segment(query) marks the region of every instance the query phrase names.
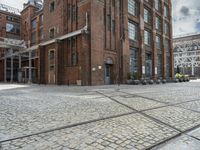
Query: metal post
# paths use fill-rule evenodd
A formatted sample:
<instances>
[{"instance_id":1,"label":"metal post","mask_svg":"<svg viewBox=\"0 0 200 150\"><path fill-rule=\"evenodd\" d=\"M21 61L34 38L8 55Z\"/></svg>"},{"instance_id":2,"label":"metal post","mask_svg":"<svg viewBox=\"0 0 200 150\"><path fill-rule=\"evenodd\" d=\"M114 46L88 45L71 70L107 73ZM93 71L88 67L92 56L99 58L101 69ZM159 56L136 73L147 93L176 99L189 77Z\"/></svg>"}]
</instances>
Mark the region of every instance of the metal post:
<instances>
[{"instance_id":1,"label":"metal post","mask_svg":"<svg viewBox=\"0 0 200 150\"><path fill-rule=\"evenodd\" d=\"M18 68L19 66L18 71L18 82L21 82L22 80L22 76L21 63L21 54L19 54L19 64Z\"/></svg>"},{"instance_id":2,"label":"metal post","mask_svg":"<svg viewBox=\"0 0 200 150\"><path fill-rule=\"evenodd\" d=\"M32 65L31 62L32 64L31 57L31 50L29 53L29 81L27 82L31 83L32 81L32 68L31 70Z\"/></svg>"},{"instance_id":3,"label":"metal post","mask_svg":"<svg viewBox=\"0 0 200 150\"><path fill-rule=\"evenodd\" d=\"M13 80L13 56L11 56L11 77L10 81L12 84ZM13 50L11 50L11 55L13 55Z\"/></svg>"},{"instance_id":4,"label":"metal post","mask_svg":"<svg viewBox=\"0 0 200 150\"><path fill-rule=\"evenodd\" d=\"M7 82L7 58L5 58L4 61L4 82Z\"/></svg>"},{"instance_id":5,"label":"metal post","mask_svg":"<svg viewBox=\"0 0 200 150\"><path fill-rule=\"evenodd\" d=\"M192 76L194 76L194 63L192 61Z\"/></svg>"},{"instance_id":6,"label":"metal post","mask_svg":"<svg viewBox=\"0 0 200 150\"><path fill-rule=\"evenodd\" d=\"M21 55L19 53L19 69L21 69Z\"/></svg>"}]
</instances>

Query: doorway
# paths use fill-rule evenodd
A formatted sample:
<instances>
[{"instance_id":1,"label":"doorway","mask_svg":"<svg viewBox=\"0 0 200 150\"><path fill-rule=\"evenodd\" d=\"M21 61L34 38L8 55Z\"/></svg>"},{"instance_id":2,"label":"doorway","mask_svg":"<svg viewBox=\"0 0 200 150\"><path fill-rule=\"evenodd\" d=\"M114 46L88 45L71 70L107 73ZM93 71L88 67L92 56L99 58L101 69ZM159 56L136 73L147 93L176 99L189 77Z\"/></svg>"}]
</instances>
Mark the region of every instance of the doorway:
<instances>
[{"instance_id":1,"label":"doorway","mask_svg":"<svg viewBox=\"0 0 200 150\"><path fill-rule=\"evenodd\" d=\"M55 84L55 74L56 70L55 65L55 50L49 50L49 52L48 57L49 55L48 59L48 63L49 73L48 72L49 76L49 80L48 78L49 84Z\"/></svg>"}]
</instances>

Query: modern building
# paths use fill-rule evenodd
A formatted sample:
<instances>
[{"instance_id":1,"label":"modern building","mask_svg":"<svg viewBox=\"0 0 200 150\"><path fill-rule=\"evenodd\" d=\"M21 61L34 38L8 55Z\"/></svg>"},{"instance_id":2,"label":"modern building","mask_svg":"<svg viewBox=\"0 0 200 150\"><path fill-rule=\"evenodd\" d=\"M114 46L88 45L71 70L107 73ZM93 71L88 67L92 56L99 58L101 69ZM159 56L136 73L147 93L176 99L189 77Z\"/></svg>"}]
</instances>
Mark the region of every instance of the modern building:
<instances>
[{"instance_id":1,"label":"modern building","mask_svg":"<svg viewBox=\"0 0 200 150\"><path fill-rule=\"evenodd\" d=\"M43 84L69 84L96 85L120 83L125 83L131 73L135 79L171 79L174 75L173 58L172 35L171 0L44 0L42 4L39 0L29 0L25 5L21 13L21 40L26 41L26 48L18 48L18 52L8 55L3 56L1 60L5 61L11 57L18 57L18 77L19 81L35 82ZM9 73L2 73L6 79Z\"/></svg>"},{"instance_id":2,"label":"modern building","mask_svg":"<svg viewBox=\"0 0 200 150\"><path fill-rule=\"evenodd\" d=\"M175 38L174 39L174 64L175 72L179 72L185 74L187 74L191 76L200 77L200 34L198 33L194 34L183 35Z\"/></svg>"}]
</instances>

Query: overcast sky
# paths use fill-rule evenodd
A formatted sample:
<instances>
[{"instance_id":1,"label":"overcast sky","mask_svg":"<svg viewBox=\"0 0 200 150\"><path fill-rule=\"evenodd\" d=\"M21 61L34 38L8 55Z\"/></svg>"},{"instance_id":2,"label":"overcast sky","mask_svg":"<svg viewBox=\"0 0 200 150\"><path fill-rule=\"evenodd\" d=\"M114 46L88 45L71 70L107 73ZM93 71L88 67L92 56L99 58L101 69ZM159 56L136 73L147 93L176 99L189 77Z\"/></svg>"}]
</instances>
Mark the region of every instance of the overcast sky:
<instances>
[{"instance_id":1,"label":"overcast sky","mask_svg":"<svg viewBox=\"0 0 200 150\"><path fill-rule=\"evenodd\" d=\"M200 4L199 0L172 0L173 2L173 29L174 35L181 35L191 33L200 32ZM27 2L27 0L0 0L0 3L3 3L11 6L14 7L22 9L23 7L23 3Z\"/></svg>"}]
</instances>

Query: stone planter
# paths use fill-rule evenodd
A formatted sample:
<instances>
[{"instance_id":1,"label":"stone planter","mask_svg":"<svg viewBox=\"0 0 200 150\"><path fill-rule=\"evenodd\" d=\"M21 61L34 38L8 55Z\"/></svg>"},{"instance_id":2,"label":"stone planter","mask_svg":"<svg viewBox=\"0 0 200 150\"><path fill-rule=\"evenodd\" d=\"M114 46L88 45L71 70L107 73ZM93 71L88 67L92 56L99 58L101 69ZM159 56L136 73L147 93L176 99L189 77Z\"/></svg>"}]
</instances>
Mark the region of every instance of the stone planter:
<instances>
[{"instance_id":1,"label":"stone planter","mask_svg":"<svg viewBox=\"0 0 200 150\"><path fill-rule=\"evenodd\" d=\"M133 84L133 80L131 79L130 79L125 82L129 85Z\"/></svg>"},{"instance_id":2,"label":"stone planter","mask_svg":"<svg viewBox=\"0 0 200 150\"><path fill-rule=\"evenodd\" d=\"M147 82L151 85L155 83L154 82L153 80L149 80L149 82Z\"/></svg>"},{"instance_id":3,"label":"stone planter","mask_svg":"<svg viewBox=\"0 0 200 150\"><path fill-rule=\"evenodd\" d=\"M140 81L138 80L133 80L133 84L135 85L139 85L140 83Z\"/></svg>"},{"instance_id":4,"label":"stone planter","mask_svg":"<svg viewBox=\"0 0 200 150\"><path fill-rule=\"evenodd\" d=\"M179 79L174 79L174 82L177 83L179 82Z\"/></svg>"},{"instance_id":5,"label":"stone planter","mask_svg":"<svg viewBox=\"0 0 200 150\"><path fill-rule=\"evenodd\" d=\"M157 83L155 84L160 84L162 82L159 80L154 81Z\"/></svg>"},{"instance_id":6,"label":"stone planter","mask_svg":"<svg viewBox=\"0 0 200 150\"><path fill-rule=\"evenodd\" d=\"M80 86L82 85L82 80L77 80L77 85Z\"/></svg>"},{"instance_id":7,"label":"stone planter","mask_svg":"<svg viewBox=\"0 0 200 150\"><path fill-rule=\"evenodd\" d=\"M143 80L141 81L142 85L147 85L147 81L145 80Z\"/></svg>"},{"instance_id":8,"label":"stone planter","mask_svg":"<svg viewBox=\"0 0 200 150\"><path fill-rule=\"evenodd\" d=\"M183 79L181 78L180 77L179 82L183 82Z\"/></svg>"},{"instance_id":9,"label":"stone planter","mask_svg":"<svg viewBox=\"0 0 200 150\"><path fill-rule=\"evenodd\" d=\"M167 82L164 78L162 81L163 84L166 84Z\"/></svg>"}]
</instances>

